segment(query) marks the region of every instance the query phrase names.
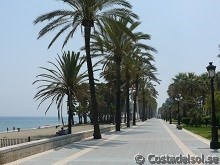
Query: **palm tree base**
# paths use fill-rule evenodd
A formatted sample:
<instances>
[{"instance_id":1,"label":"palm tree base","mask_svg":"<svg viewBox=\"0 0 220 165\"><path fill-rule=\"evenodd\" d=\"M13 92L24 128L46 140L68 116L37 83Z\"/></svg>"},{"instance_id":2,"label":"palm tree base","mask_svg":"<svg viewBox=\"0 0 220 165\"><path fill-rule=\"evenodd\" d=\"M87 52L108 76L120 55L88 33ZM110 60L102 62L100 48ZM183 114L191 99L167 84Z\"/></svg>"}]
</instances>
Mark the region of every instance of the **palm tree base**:
<instances>
[{"instance_id":1,"label":"palm tree base","mask_svg":"<svg viewBox=\"0 0 220 165\"><path fill-rule=\"evenodd\" d=\"M116 131L121 131L120 128L120 126L121 128L120 123L116 123L115 127L116 129Z\"/></svg>"},{"instance_id":2,"label":"palm tree base","mask_svg":"<svg viewBox=\"0 0 220 165\"><path fill-rule=\"evenodd\" d=\"M102 138L101 134L97 134L96 136L95 134L93 135L94 139L101 139Z\"/></svg>"}]
</instances>

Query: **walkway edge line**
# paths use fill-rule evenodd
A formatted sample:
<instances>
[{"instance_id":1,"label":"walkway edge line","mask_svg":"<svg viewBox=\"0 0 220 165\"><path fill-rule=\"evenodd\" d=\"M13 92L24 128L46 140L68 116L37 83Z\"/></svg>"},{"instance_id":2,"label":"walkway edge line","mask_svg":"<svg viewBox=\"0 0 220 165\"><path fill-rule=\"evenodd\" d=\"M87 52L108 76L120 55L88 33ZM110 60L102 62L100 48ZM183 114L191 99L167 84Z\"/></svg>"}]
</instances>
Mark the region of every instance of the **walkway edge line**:
<instances>
[{"instance_id":1,"label":"walkway edge line","mask_svg":"<svg viewBox=\"0 0 220 165\"><path fill-rule=\"evenodd\" d=\"M177 145L181 150L185 156L186 155L189 154L190 155L194 155L195 157L195 154L181 141L168 127L161 121L159 122L161 122L163 126L166 130Z\"/></svg>"}]
</instances>

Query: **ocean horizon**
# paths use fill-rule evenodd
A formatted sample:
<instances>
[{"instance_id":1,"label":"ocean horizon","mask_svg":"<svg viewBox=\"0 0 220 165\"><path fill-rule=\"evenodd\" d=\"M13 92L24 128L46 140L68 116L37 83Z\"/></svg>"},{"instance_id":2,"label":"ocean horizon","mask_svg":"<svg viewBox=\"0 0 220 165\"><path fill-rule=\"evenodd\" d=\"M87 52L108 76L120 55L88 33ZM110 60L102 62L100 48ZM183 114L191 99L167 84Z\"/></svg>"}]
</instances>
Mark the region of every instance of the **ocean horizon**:
<instances>
[{"instance_id":1,"label":"ocean horizon","mask_svg":"<svg viewBox=\"0 0 220 165\"><path fill-rule=\"evenodd\" d=\"M61 118L59 122L58 117L42 116L0 116L0 132L7 132L7 127L8 129L8 131L13 131L13 129L14 127L16 131L19 127L21 131L22 130L35 129L41 127L46 127L51 126L62 125L62 121ZM74 116L74 122L77 123L78 123L78 117L76 116ZM67 124L67 117L64 117L63 120L64 120L64 124Z\"/></svg>"}]
</instances>

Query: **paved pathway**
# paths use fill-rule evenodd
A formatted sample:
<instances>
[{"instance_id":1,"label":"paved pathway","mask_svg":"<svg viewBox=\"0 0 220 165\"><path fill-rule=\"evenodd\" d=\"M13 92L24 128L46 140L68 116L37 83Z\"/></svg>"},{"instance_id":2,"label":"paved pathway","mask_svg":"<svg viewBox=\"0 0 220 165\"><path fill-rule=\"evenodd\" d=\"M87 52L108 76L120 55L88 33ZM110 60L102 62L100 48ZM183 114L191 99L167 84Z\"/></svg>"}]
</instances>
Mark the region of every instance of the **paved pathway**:
<instances>
[{"instance_id":1,"label":"paved pathway","mask_svg":"<svg viewBox=\"0 0 220 165\"><path fill-rule=\"evenodd\" d=\"M176 129L175 125L170 125L160 119L150 119L145 122L136 124L138 125L130 128L123 129L119 132L110 132L103 135L103 139L99 140L95 140L91 138L62 147L55 150L51 150L25 158L11 163L9 164L34 165L42 164L47 165L63 165L61 164L74 165L101 165L105 164L112 165L116 164L118 165L129 164L133 165L137 164L133 158L138 154L143 155L135 158L142 163L143 156L145 159L145 164L151 164L155 161L157 156L160 156L164 161L163 155L171 157L166 160L173 161L175 156L181 157L180 154L184 156L189 154L191 157L191 161L195 160L192 156L198 155L197 159L198 161L204 156L204 160L206 160L208 155L213 156L215 163L220 156L220 150L216 151L209 149L209 141L191 134L186 131ZM177 164L186 161L183 157L181 160L176 157ZM158 165L158 162L154 163ZM198 164L202 164L199 161Z\"/></svg>"}]
</instances>

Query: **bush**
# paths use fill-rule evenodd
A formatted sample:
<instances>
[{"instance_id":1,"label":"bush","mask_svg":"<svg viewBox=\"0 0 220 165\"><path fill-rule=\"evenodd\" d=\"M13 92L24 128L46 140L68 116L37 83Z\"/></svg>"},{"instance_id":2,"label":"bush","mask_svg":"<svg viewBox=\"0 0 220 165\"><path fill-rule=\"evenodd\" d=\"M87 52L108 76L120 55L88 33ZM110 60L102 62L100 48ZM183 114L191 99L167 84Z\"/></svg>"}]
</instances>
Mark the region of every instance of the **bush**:
<instances>
[{"instance_id":1,"label":"bush","mask_svg":"<svg viewBox=\"0 0 220 165\"><path fill-rule=\"evenodd\" d=\"M220 123L218 116L217 118L216 116L216 125L219 125ZM212 118L210 116L210 125L212 125Z\"/></svg>"},{"instance_id":2,"label":"bush","mask_svg":"<svg viewBox=\"0 0 220 165\"><path fill-rule=\"evenodd\" d=\"M218 118L216 118L216 121L219 128L220 128L220 119Z\"/></svg>"},{"instance_id":3,"label":"bush","mask_svg":"<svg viewBox=\"0 0 220 165\"><path fill-rule=\"evenodd\" d=\"M202 118L199 116L200 117L195 117L191 118L189 123L191 127L192 126L195 126L196 127L200 126L204 123Z\"/></svg>"},{"instance_id":4,"label":"bush","mask_svg":"<svg viewBox=\"0 0 220 165\"><path fill-rule=\"evenodd\" d=\"M210 116L207 116L203 117L204 124L206 125L206 126L211 124L211 117Z\"/></svg>"},{"instance_id":5,"label":"bush","mask_svg":"<svg viewBox=\"0 0 220 165\"><path fill-rule=\"evenodd\" d=\"M190 118L189 117L185 117L183 118L182 119L182 123L186 125L187 126L188 126L190 122Z\"/></svg>"},{"instance_id":6,"label":"bush","mask_svg":"<svg viewBox=\"0 0 220 165\"><path fill-rule=\"evenodd\" d=\"M196 118L196 125L195 123L196 127L203 125L204 122L202 117L200 116Z\"/></svg>"},{"instance_id":7,"label":"bush","mask_svg":"<svg viewBox=\"0 0 220 165\"><path fill-rule=\"evenodd\" d=\"M189 126L194 126L196 123L196 118L194 117L192 119L191 117L189 124L191 125Z\"/></svg>"}]
</instances>

